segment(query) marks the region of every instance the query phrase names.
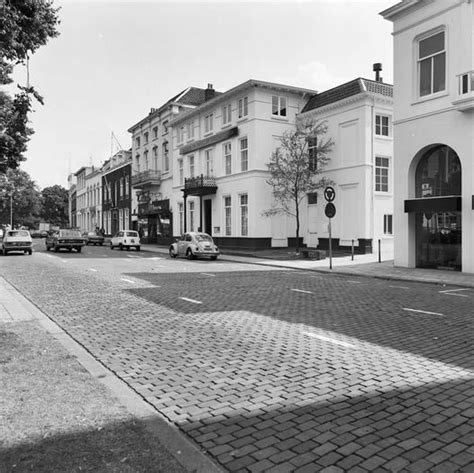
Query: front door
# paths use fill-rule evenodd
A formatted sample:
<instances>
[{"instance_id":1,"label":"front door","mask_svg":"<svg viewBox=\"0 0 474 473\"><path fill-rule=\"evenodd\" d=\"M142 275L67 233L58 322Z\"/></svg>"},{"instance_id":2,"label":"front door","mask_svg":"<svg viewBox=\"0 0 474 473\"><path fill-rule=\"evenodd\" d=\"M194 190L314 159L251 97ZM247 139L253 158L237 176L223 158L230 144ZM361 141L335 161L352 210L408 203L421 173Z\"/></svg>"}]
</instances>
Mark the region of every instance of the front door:
<instances>
[{"instance_id":1,"label":"front door","mask_svg":"<svg viewBox=\"0 0 474 473\"><path fill-rule=\"evenodd\" d=\"M210 235L212 235L212 200L210 199L206 199L208 200L204 200L204 232Z\"/></svg>"}]
</instances>

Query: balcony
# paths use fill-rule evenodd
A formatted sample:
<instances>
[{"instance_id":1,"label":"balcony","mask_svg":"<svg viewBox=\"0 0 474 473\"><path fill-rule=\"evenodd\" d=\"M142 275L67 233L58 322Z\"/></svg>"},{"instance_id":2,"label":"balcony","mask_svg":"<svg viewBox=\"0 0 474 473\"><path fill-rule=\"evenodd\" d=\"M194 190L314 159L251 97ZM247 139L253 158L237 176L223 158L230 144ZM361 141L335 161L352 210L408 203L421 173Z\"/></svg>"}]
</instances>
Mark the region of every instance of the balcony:
<instances>
[{"instance_id":1,"label":"balcony","mask_svg":"<svg viewBox=\"0 0 474 473\"><path fill-rule=\"evenodd\" d=\"M133 188L140 189L145 188L151 186L159 186L161 183L161 171L151 170L147 170L138 173L132 176L131 180Z\"/></svg>"},{"instance_id":2,"label":"balcony","mask_svg":"<svg viewBox=\"0 0 474 473\"><path fill-rule=\"evenodd\" d=\"M457 84L456 99L452 103L458 111L465 111L470 110L474 108L474 71L470 71L457 75Z\"/></svg>"},{"instance_id":3,"label":"balcony","mask_svg":"<svg viewBox=\"0 0 474 473\"><path fill-rule=\"evenodd\" d=\"M186 178L185 180L183 192L185 197L190 195L193 196L202 196L206 195L215 194L217 190L216 182L214 177L210 176L205 176L201 174L200 176L191 178Z\"/></svg>"}]
</instances>

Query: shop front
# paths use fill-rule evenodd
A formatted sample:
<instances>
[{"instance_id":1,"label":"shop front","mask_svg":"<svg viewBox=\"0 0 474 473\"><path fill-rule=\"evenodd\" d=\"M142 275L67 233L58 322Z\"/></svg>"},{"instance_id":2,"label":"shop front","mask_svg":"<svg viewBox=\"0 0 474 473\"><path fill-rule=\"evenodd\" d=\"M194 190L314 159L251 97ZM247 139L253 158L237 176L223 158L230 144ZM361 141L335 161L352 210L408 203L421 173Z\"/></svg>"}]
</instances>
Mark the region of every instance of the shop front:
<instances>
[{"instance_id":1,"label":"shop front","mask_svg":"<svg viewBox=\"0 0 474 473\"><path fill-rule=\"evenodd\" d=\"M151 200L142 196L138 204L138 231L143 243L160 244L169 244L172 240L172 215L170 208L169 199L159 200Z\"/></svg>"}]
</instances>

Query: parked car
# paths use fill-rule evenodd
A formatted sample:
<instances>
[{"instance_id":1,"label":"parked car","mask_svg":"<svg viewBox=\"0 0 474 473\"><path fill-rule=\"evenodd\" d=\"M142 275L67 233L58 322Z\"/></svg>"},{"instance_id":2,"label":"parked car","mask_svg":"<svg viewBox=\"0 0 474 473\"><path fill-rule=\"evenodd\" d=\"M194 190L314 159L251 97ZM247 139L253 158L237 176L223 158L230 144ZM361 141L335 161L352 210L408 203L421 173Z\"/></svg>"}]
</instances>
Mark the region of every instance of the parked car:
<instances>
[{"instance_id":1,"label":"parked car","mask_svg":"<svg viewBox=\"0 0 474 473\"><path fill-rule=\"evenodd\" d=\"M140 247L141 243L139 235L137 231L127 230L122 230L124 231L119 231L116 235L112 237L110 243L110 248L113 250L116 246L122 251L125 247L128 251L132 247L136 248L137 251L140 251Z\"/></svg>"},{"instance_id":2,"label":"parked car","mask_svg":"<svg viewBox=\"0 0 474 473\"><path fill-rule=\"evenodd\" d=\"M29 231L25 230L6 230L3 235L1 248L4 255L6 255L10 252L19 252L28 253L30 256L33 252L32 247L32 239Z\"/></svg>"},{"instance_id":3,"label":"parked car","mask_svg":"<svg viewBox=\"0 0 474 473\"><path fill-rule=\"evenodd\" d=\"M219 248L215 245L211 236L205 233L195 232L187 232L169 246L169 253L172 258L175 258L179 256L184 256L190 259L194 259L200 256L206 256L213 260L216 260L219 254Z\"/></svg>"},{"instance_id":4,"label":"parked car","mask_svg":"<svg viewBox=\"0 0 474 473\"><path fill-rule=\"evenodd\" d=\"M57 252L62 248L67 249L71 252L73 248L79 253L81 252L82 248L85 244L84 239L81 234L79 230L67 229L60 229L58 230L50 231L47 236L45 242L47 251L54 249L55 252Z\"/></svg>"},{"instance_id":5,"label":"parked car","mask_svg":"<svg viewBox=\"0 0 474 473\"><path fill-rule=\"evenodd\" d=\"M32 230L30 233L31 237L34 238L40 238L41 235L39 230Z\"/></svg>"},{"instance_id":6,"label":"parked car","mask_svg":"<svg viewBox=\"0 0 474 473\"><path fill-rule=\"evenodd\" d=\"M48 235L48 231L44 230L41 230L40 233L40 238L46 238Z\"/></svg>"},{"instance_id":7,"label":"parked car","mask_svg":"<svg viewBox=\"0 0 474 473\"><path fill-rule=\"evenodd\" d=\"M102 246L104 242L104 236L93 231L91 232L87 232L83 233L83 236L85 240L85 244L87 245L91 244L96 245L100 245Z\"/></svg>"}]
</instances>

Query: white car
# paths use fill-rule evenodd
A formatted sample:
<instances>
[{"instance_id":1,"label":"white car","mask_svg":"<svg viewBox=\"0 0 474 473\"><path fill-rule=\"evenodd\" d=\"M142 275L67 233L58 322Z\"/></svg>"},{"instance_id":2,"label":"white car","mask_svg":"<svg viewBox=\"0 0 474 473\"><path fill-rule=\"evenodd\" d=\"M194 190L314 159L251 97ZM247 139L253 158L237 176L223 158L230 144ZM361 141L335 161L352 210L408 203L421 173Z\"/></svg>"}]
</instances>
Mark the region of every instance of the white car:
<instances>
[{"instance_id":1,"label":"white car","mask_svg":"<svg viewBox=\"0 0 474 473\"><path fill-rule=\"evenodd\" d=\"M110 248L113 250L116 246L122 251L125 247L128 251L132 247L139 251L140 251L140 244L141 246L140 238L138 232L130 230L122 230L124 231L119 231L116 235L112 237L110 243Z\"/></svg>"},{"instance_id":2,"label":"white car","mask_svg":"<svg viewBox=\"0 0 474 473\"><path fill-rule=\"evenodd\" d=\"M3 236L1 247L3 255L7 255L9 252L20 252L31 255L32 253L32 239L29 231L25 230L6 230Z\"/></svg>"},{"instance_id":3,"label":"white car","mask_svg":"<svg viewBox=\"0 0 474 473\"><path fill-rule=\"evenodd\" d=\"M194 259L199 256L205 256L210 257L211 260L216 260L219 254L219 248L215 245L211 236L205 233L197 232L187 232L174 242L171 245L169 249L169 253L172 258L176 258L178 256L184 256L190 259Z\"/></svg>"}]
</instances>

